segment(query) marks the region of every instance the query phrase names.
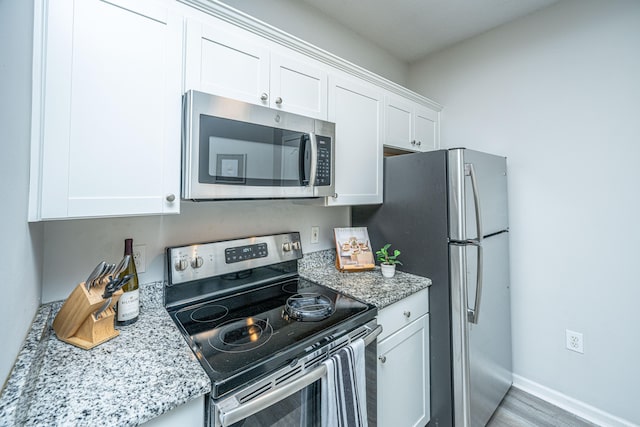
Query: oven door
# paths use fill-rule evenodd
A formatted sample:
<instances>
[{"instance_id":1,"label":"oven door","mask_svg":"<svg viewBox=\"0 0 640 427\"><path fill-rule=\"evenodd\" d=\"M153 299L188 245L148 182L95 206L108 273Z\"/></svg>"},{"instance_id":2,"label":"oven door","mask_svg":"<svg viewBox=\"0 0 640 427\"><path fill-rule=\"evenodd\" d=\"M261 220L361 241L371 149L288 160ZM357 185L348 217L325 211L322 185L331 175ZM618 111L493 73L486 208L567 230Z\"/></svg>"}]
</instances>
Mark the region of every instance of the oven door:
<instances>
[{"instance_id":1,"label":"oven door","mask_svg":"<svg viewBox=\"0 0 640 427\"><path fill-rule=\"evenodd\" d=\"M239 427L268 426L291 427L295 426L306 427L319 427L323 425L321 417L321 379L327 373L324 363L317 366L287 382L283 378L290 374L279 371L268 380L218 400L209 402L210 427ZM376 349L375 340L382 330L382 326L378 325L365 338L365 360L367 400L367 414L369 426L375 427L377 418L376 413L377 388ZM261 391L266 387L272 388L267 393ZM275 385L279 380L283 381L282 385ZM297 368L292 368L292 373Z\"/></svg>"},{"instance_id":2,"label":"oven door","mask_svg":"<svg viewBox=\"0 0 640 427\"><path fill-rule=\"evenodd\" d=\"M289 427L295 426L306 427L318 427L322 426L320 401L321 391L321 383L320 378L316 378L309 384L304 385L302 389L296 390L301 383L296 383L294 388L282 388L264 396L264 400L258 405L239 405L234 408L226 408L225 404L229 405L230 400L224 400L214 411L215 421L211 426L238 427L261 427L266 426Z\"/></svg>"}]
</instances>

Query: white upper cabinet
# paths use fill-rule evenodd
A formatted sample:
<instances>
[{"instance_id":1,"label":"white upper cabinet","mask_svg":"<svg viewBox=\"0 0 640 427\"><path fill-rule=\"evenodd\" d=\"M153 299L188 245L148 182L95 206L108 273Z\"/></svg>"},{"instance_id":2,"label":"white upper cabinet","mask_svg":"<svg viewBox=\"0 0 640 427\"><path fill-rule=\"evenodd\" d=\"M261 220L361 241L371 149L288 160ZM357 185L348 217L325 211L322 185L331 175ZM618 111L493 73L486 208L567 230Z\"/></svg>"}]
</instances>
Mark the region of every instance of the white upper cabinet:
<instances>
[{"instance_id":1,"label":"white upper cabinet","mask_svg":"<svg viewBox=\"0 0 640 427\"><path fill-rule=\"evenodd\" d=\"M414 151L439 148L439 105L403 88L217 2L177 2L170 0L51 0L35 3L33 69L31 160L29 221L76 218L180 213L181 101L184 91L193 89L336 123L335 196L321 200L327 206L382 203L382 145Z\"/></svg>"},{"instance_id":2,"label":"white upper cabinet","mask_svg":"<svg viewBox=\"0 0 640 427\"><path fill-rule=\"evenodd\" d=\"M414 139L420 150L425 151L438 149L440 147L439 140L439 113L427 107L420 105L416 105L414 108Z\"/></svg>"},{"instance_id":3,"label":"white upper cabinet","mask_svg":"<svg viewBox=\"0 0 640 427\"><path fill-rule=\"evenodd\" d=\"M211 25L206 25L191 19L187 23L187 39L185 77L187 90L192 89L235 99L254 104L269 105L270 52L257 37L252 37L241 29L232 30Z\"/></svg>"},{"instance_id":4,"label":"white upper cabinet","mask_svg":"<svg viewBox=\"0 0 640 427\"><path fill-rule=\"evenodd\" d=\"M209 25L190 19L187 24L187 44L185 78L187 90L191 89L236 99L285 111L325 120L327 116L327 71L309 62L272 51L265 40L247 31L225 25L215 25L215 19Z\"/></svg>"},{"instance_id":5,"label":"white upper cabinet","mask_svg":"<svg viewBox=\"0 0 640 427\"><path fill-rule=\"evenodd\" d=\"M179 213L180 175L180 121L182 21L173 14L165 2L120 0L107 2L96 0L75 1L51 0L42 17L42 25L35 30L42 33L41 44L37 40L34 49L34 78L30 220L174 213Z\"/></svg>"},{"instance_id":6,"label":"white upper cabinet","mask_svg":"<svg viewBox=\"0 0 640 427\"><path fill-rule=\"evenodd\" d=\"M329 81L329 121L336 122L335 159L335 196L326 198L326 204L330 206L366 204L382 204L383 130L383 94L375 86L331 75Z\"/></svg>"},{"instance_id":7,"label":"white upper cabinet","mask_svg":"<svg viewBox=\"0 0 640 427\"><path fill-rule=\"evenodd\" d=\"M393 95L387 95L385 98L385 118L386 134L384 145L400 149L412 151L424 151L433 150L439 148L439 117L438 112L416 102Z\"/></svg>"},{"instance_id":8,"label":"white upper cabinet","mask_svg":"<svg viewBox=\"0 0 640 427\"><path fill-rule=\"evenodd\" d=\"M325 120L327 119L327 72L309 63L301 61L282 55L271 54L271 89L270 104L272 108L280 109L298 114Z\"/></svg>"}]
</instances>

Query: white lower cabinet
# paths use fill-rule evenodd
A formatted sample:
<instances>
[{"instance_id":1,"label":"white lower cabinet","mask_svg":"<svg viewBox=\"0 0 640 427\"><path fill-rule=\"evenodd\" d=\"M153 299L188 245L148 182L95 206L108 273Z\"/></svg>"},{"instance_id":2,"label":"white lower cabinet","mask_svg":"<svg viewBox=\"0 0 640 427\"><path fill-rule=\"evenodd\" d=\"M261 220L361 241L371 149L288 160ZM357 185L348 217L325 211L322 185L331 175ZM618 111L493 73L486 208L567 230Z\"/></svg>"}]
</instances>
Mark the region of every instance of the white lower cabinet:
<instances>
[{"instance_id":1,"label":"white lower cabinet","mask_svg":"<svg viewBox=\"0 0 640 427\"><path fill-rule=\"evenodd\" d=\"M199 427L204 425L205 417L205 396L201 396L175 408L172 410L163 414L158 417L154 418L143 424L146 427L161 427L188 426Z\"/></svg>"},{"instance_id":2,"label":"white lower cabinet","mask_svg":"<svg viewBox=\"0 0 640 427\"><path fill-rule=\"evenodd\" d=\"M429 334L428 291L424 290L381 310L379 314L378 323L382 325L384 330L377 344L377 411L378 427L391 427L425 426L430 418L429 353Z\"/></svg>"}]
</instances>

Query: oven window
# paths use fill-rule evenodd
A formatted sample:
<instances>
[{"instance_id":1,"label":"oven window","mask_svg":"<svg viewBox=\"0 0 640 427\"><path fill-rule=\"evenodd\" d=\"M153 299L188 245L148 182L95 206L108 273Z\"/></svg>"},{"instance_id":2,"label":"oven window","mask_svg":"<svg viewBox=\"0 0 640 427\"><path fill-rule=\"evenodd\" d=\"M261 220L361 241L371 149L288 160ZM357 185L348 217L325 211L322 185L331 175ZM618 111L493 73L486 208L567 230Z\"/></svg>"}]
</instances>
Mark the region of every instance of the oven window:
<instances>
[{"instance_id":1,"label":"oven window","mask_svg":"<svg viewBox=\"0 0 640 427\"><path fill-rule=\"evenodd\" d=\"M308 134L210 116L200 115L200 136L199 147L200 153L199 182L212 184L231 185L290 187L306 185L305 172L308 168L310 153L308 146Z\"/></svg>"},{"instance_id":2,"label":"oven window","mask_svg":"<svg viewBox=\"0 0 640 427\"><path fill-rule=\"evenodd\" d=\"M320 388L320 381L316 381L304 389L247 418L237 423L233 424L233 427L262 427L266 426L287 427L299 426L302 427L318 427L321 425Z\"/></svg>"}]
</instances>

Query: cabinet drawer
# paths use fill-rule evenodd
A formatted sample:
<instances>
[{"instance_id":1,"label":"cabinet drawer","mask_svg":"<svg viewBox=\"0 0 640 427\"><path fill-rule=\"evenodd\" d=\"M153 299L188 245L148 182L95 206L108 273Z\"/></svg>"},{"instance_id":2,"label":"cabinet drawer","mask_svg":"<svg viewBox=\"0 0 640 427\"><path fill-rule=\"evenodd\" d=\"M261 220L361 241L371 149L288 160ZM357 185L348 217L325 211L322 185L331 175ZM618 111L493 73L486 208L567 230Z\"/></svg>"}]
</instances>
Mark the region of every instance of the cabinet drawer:
<instances>
[{"instance_id":1,"label":"cabinet drawer","mask_svg":"<svg viewBox=\"0 0 640 427\"><path fill-rule=\"evenodd\" d=\"M378 342L400 329L423 315L428 313L429 309L428 293L428 289L424 289L387 307L380 310L378 314L378 323L383 326L383 331L378 338Z\"/></svg>"}]
</instances>

